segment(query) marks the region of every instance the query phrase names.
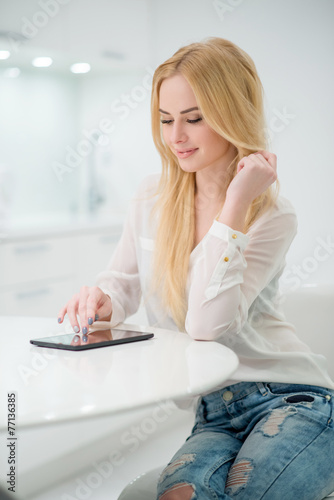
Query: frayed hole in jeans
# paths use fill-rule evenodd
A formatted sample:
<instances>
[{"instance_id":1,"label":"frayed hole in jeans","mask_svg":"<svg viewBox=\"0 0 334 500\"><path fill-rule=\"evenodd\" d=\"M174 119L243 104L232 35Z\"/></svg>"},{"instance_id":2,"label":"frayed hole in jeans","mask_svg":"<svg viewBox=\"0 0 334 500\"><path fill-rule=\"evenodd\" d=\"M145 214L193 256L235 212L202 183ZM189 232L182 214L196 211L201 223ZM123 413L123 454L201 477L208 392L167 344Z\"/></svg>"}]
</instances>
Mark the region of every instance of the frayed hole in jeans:
<instances>
[{"instance_id":1,"label":"frayed hole in jeans","mask_svg":"<svg viewBox=\"0 0 334 500\"><path fill-rule=\"evenodd\" d=\"M163 495L159 497L159 500L176 500L180 498L184 499L191 500L195 498L195 487L191 484L185 483L181 483L173 486L162 494Z\"/></svg>"},{"instance_id":2,"label":"frayed hole in jeans","mask_svg":"<svg viewBox=\"0 0 334 500\"><path fill-rule=\"evenodd\" d=\"M196 455L192 453L188 453L190 454L184 454L169 464L164 470L161 475L160 480L161 481L166 477L167 477L173 474L174 472L190 463L192 463L195 459Z\"/></svg>"},{"instance_id":3,"label":"frayed hole in jeans","mask_svg":"<svg viewBox=\"0 0 334 500\"><path fill-rule=\"evenodd\" d=\"M262 424L261 430L265 436L271 437L276 436L279 432L281 428L283 423L287 417L293 415L298 411L293 406L289 406L289 407L272 410L269 415L266 421Z\"/></svg>"},{"instance_id":4,"label":"frayed hole in jeans","mask_svg":"<svg viewBox=\"0 0 334 500\"><path fill-rule=\"evenodd\" d=\"M247 484L251 473L253 469L251 461L246 459L241 459L233 464L229 471L226 483L226 494L235 494L245 487Z\"/></svg>"}]
</instances>

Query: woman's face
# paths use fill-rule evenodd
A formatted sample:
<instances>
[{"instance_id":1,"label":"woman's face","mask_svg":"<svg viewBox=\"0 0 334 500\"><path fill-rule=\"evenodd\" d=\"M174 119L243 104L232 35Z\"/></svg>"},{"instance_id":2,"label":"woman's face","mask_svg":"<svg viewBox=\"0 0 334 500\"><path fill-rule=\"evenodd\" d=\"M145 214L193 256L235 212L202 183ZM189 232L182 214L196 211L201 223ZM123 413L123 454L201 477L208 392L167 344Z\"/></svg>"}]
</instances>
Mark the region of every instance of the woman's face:
<instances>
[{"instance_id":1,"label":"woman's face","mask_svg":"<svg viewBox=\"0 0 334 500\"><path fill-rule=\"evenodd\" d=\"M165 79L162 83L160 90L160 94L159 109L161 117L163 136L165 142L179 161L180 167L187 172L197 172L210 167L210 169L220 168L226 168L235 156L235 151L233 146L227 141L210 128L203 118L192 89L186 79L180 73Z\"/></svg>"}]
</instances>

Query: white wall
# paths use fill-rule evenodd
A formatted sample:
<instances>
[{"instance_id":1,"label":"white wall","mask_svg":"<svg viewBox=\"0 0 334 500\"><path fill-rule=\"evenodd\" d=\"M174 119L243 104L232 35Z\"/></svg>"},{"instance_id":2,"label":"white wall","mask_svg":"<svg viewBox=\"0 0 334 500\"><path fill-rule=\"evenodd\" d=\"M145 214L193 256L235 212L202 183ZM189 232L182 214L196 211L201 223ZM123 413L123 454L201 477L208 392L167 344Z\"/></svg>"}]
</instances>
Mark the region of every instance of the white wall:
<instances>
[{"instance_id":1,"label":"white wall","mask_svg":"<svg viewBox=\"0 0 334 500\"><path fill-rule=\"evenodd\" d=\"M264 85L269 129L272 136L272 150L278 155L281 192L292 201L298 214L299 231L288 256L287 271L283 283L286 288L317 282L334 282L334 227L332 221L334 205L332 194L333 172L331 156L331 141L334 131L334 123L332 118L334 73L332 58L334 43L332 24L334 5L332 0L156 0L147 0L144 16L149 16L150 28L143 21L142 32L136 31L133 41L134 47L141 36L149 40L149 55L144 55L142 69L104 76L93 72L78 83L72 83L65 89L63 84L46 78L33 82L30 75L23 78L19 101L16 97L20 83L11 81L10 88L1 88L0 136L5 144L0 160L13 166L20 155L21 169L16 180L15 213L51 210L56 211L76 204L79 210L87 209L87 192L89 185L88 165L94 155L98 165L98 188L106 199L105 209L124 208L141 178L148 173L159 171L159 161L150 137L149 90L146 94L143 82L148 72L146 62L153 69L182 45L211 36L225 37L238 44L253 57ZM68 146L76 147L82 138L82 130L93 130L105 118L111 119L115 126L106 146L96 148L73 173L64 176L64 182L60 183L52 177L50 167L54 161L61 161ZM123 119L124 113L111 111L111 105L124 94L132 95L134 106ZM45 99L44 109L39 109L39 115L23 112L37 93L39 105ZM78 24L85 13L74 1L70 6L79 11L70 18ZM51 20L44 33L62 21L60 17ZM47 140L51 137L57 141L48 149ZM15 122L9 120L15 110L19 112ZM129 28L129 16L124 16L124 27ZM94 17L91 34L99 27ZM44 122L41 131L37 132L38 121ZM127 48L131 30L126 30ZM144 89L141 100L138 86ZM110 31L114 19L110 16ZM100 4L96 1L96 13ZM60 96L61 87L65 93Z\"/></svg>"},{"instance_id":2,"label":"white wall","mask_svg":"<svg viewBox=\"0 0 334 500\"><path fill-rule=\"evenodd\" d=\"M130 199L142 179L147 175L154 172L160 172L160 158L155 149L151 134L150 99L153 68L149 66L139 71L130 71L124 74L98 75L86 79L81 88L81 100L82 108L80 129L82 138L89 134L103 130L103 122L112 130L105 138L106 145L98 145L93 153L87 157L82 166L82 173L86 181L86 189L89 190L89 169L91 160L95 162L97 188L106 200L101 207L104 212L115 209L126 209Z\"/></svg>"},{"instance_id":3,"label":"white wall","mask_svg":"<svg viewBox=\"0 0 334 500\"><path fill-rule=\"evenodd\" d=\"M272 137L272 149L277 155L282 194L291 200L296 209L299 221L299 232L289 252L285 277L281 284L286 288L295 288L303 284L334 281L334 225L332 219L334 211L333 190L334 173L331 146L334 129L333 113L334 109L334 68L332 61L334 46L334 33L332 26L334 15L334 2L330 0L214 0L207 1L192 0L172 0L167 3L158 0L157 16L158 20L154 34L157 41L154 55L157 62L166 58L181 45L211 36L219 36L231 40L249 53L256 63L265 91L268 122ZM281 114L285 115L284 120L277 118Z\"/></svg>"},{"instance_id":4,"label":"white wall","mask_svg":"<svg viewBox=\"0 0 334 500\"><path fill-rule=\"evenodd\" d=\"M10 171L10 179L6 175L6 181L12 184L5 189L11 192L11 218L23 217L27 214L38 215L41 211L50 212L70 210L75 201L75 187L78 180L75 174L67 186L60 186L51 167L53 161L66 146L69 142L74 140L77 135L78 121L78 102L74 81L60 75L50 75L46 73L27 71L22 71L20 77L15 79L0 77L0 171Z\"/></svg>"}]
</instances>

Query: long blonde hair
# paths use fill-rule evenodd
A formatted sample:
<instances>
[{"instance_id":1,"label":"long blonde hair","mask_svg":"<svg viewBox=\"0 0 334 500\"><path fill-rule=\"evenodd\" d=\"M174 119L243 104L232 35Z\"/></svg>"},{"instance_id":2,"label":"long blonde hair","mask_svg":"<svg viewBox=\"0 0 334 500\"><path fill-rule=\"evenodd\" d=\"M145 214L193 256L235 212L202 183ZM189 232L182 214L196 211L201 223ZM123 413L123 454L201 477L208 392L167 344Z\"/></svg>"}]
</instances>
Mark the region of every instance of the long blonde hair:
<instances>
[{"instance_id":1,"label":"long blonde hair","mask_svg":"<svg viewBox=\"0 0 334 500\"><path fill-rule=\"evenodd\" d=\"M262 85L252 59L241 49L229 41L219 38L210 38L201 43L194 43L180 49L169 59L156 69L153 79L151 104L153 140L162 160L162 173L158 189L158 200L155 206L154 213L158 214L158 225L155 246L153 274L153 286L160 294L162 302L173 318L179 329L183 331L187 308L186 293L189 259L194 244L195 230L195 173L186 173L180 167L177 159L163 140L161 128L159 108L159 95L162 82L167 78L180 73L191 86L204 119L212 129L236 148L237 154L228 169L228 185L236 174L237 164L243 157L260 150L266 149L265 126ZM248 211L244 231L246 232L258 217L273 204L275 196L272 187L268 189L253 201Z\"/></svg>"}]
</instances>

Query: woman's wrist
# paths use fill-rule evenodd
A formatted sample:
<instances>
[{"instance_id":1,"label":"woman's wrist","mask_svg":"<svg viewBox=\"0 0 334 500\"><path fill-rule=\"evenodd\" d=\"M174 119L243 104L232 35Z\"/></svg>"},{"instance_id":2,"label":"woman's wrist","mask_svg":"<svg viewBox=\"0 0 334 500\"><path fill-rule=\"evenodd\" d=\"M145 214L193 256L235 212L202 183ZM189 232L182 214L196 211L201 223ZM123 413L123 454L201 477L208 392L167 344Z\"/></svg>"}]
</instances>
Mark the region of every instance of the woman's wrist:
<instances>
[{"instance_id":1,"label":"woman's wrist","mask_svg":"<svg viewBox=\"0 0 334 500\"><path fill-rule=\"evenodd\" d=\"M243 201L235 199L230 199L226 198L223 208L220 214L217 218L218 222L220 222L228 226L237 231L243 232L245 225L246 217L249 206L249 204Z\"/></svg>"}]
</instances>

